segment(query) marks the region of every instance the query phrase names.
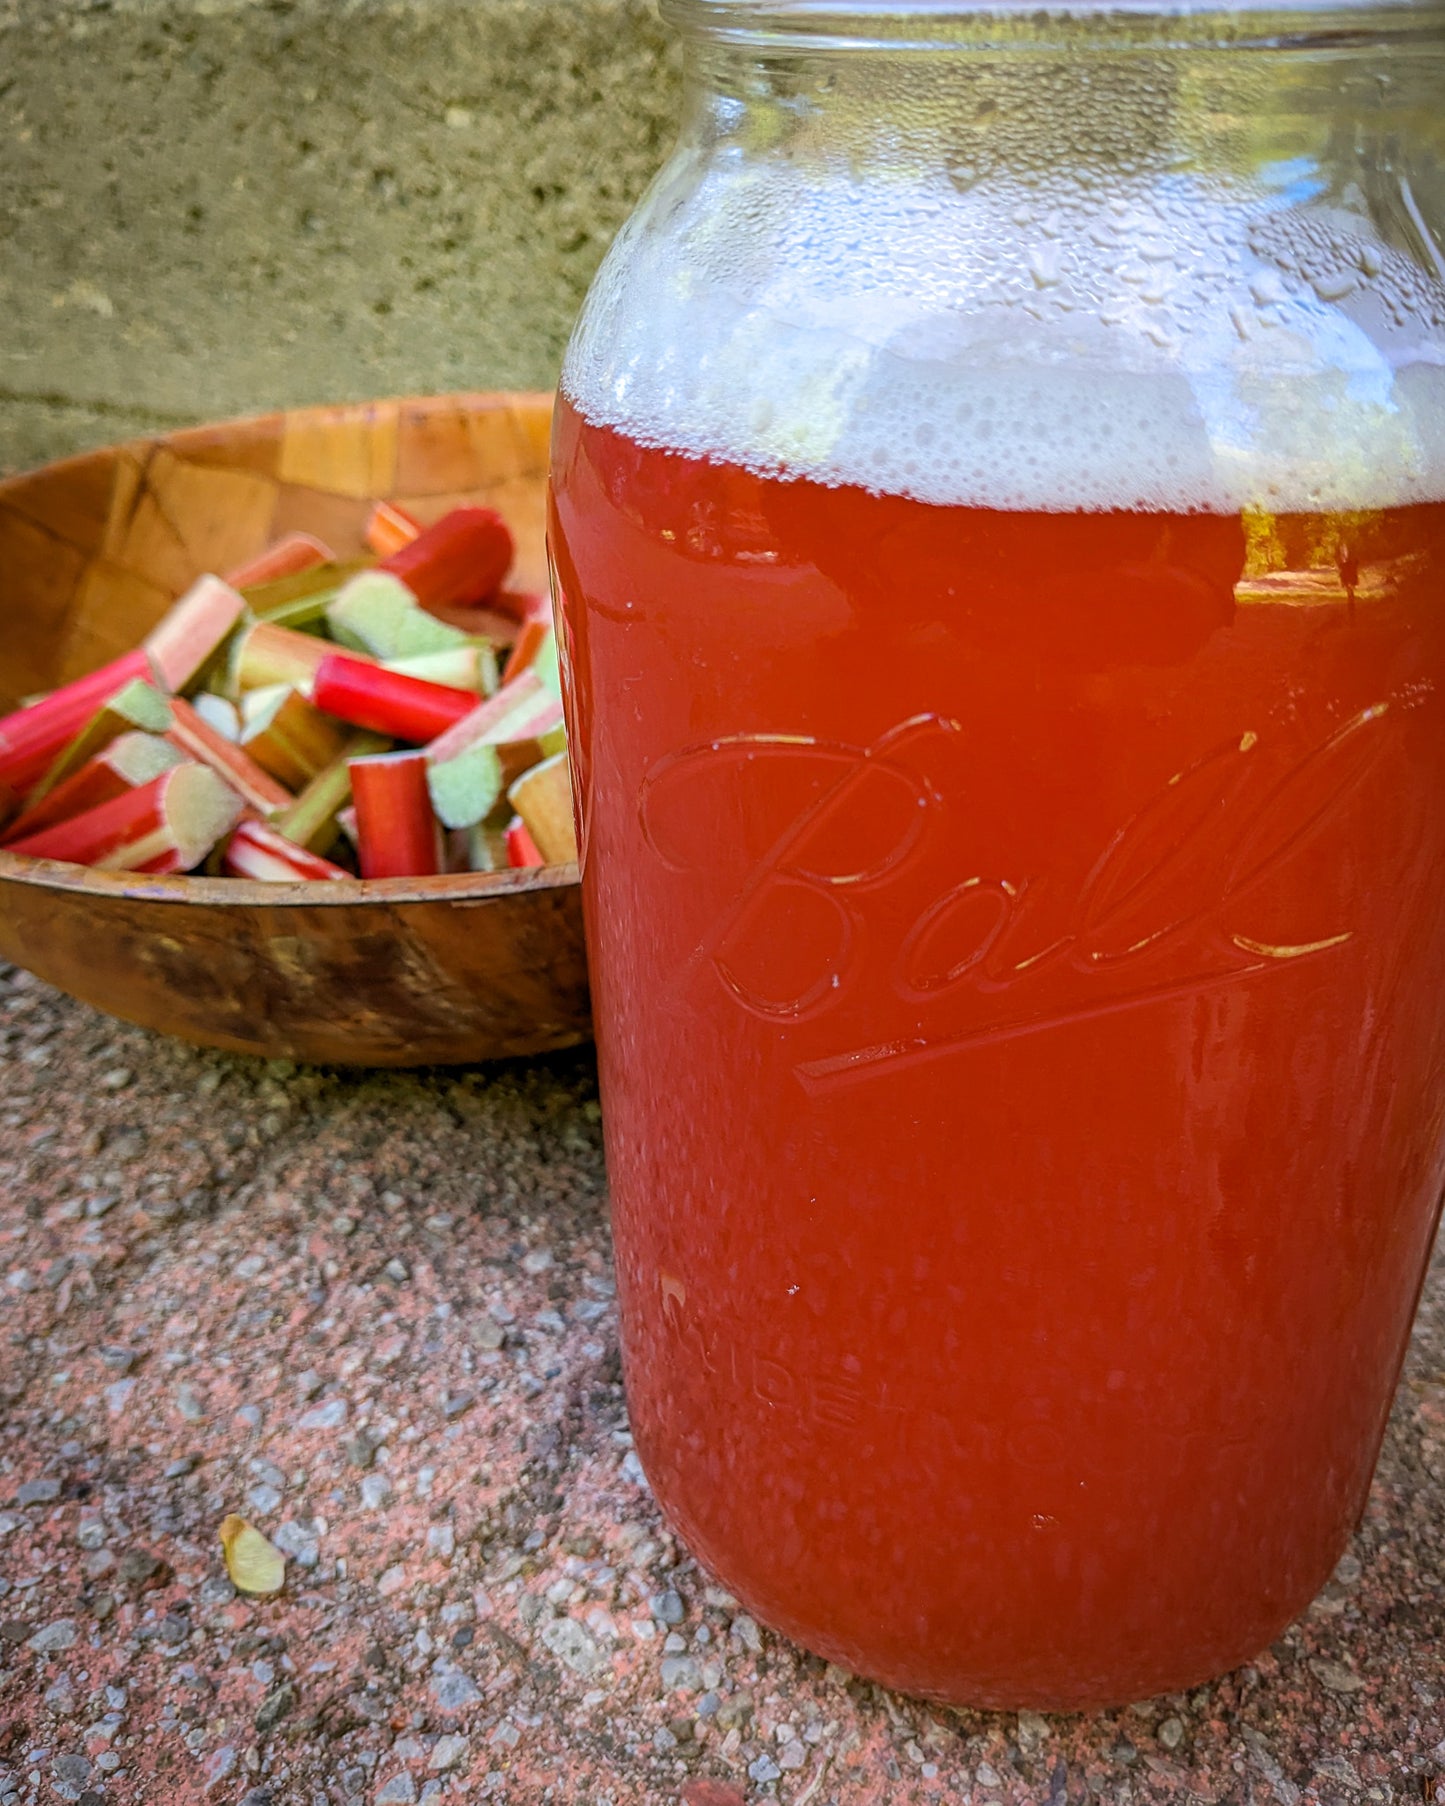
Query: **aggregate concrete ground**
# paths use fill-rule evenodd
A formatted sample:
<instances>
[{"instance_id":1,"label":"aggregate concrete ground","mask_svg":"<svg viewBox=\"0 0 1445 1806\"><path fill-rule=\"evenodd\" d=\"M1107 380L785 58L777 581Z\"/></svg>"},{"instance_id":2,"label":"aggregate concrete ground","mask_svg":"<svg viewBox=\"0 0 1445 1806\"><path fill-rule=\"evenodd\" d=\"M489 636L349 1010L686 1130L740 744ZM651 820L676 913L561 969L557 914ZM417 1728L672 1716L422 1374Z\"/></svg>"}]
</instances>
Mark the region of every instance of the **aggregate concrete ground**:
<instances>
[{"instance_id":1,"label":"aggregate concrete ground","mask_svg":"<svg viewBox=\"0 0 1445 1806\"><path fill-rule=\"evenodd\" d=\"M1214 1685L1087 1718L948 1712L897 1697L828 1667L757 1626L661 1525L629 1441L617 1352L595 1070L590 1051L486 1069L371 1075L266 1064L197 1050L106 1020L19 972L0 971L0 1802L132 1806L398 1806L425 1799L589 1806L884 1806L1205 1803L1294 1806L1445 1802L1445 1260L1436 1260L1364 1524L1324 1595L1272 1649ZM232 1510L255 1522L287 1554L287 1590L250 1602L232 1593L216 1533Z\"/></svg>"}]
</instances>

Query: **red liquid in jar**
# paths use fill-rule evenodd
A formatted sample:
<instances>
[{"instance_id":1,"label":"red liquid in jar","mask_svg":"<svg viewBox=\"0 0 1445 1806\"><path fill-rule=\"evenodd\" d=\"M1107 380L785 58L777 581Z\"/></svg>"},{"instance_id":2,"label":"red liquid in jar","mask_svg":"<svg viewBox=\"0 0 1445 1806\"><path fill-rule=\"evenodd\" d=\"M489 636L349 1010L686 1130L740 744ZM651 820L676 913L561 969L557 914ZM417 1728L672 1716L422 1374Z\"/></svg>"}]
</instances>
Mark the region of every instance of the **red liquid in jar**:
<instances>
[{"instance_id":1,"label":"red liquid in jar","mask_svg":"<svg viewBox=\"0 0 1445 1806\"><path fill-rule=\"evenodd\" d=\"M632 1429L657 1497L699 1558L760 1617L841 1664L904 1689L977 1704L1078 1708L1179 1689L1250 1658L1323 1584L1361 1510L1402 1358L1445 1177L1445 506L1254 519L1207 513L1037 513L941 506L646 448L563 405L556 425L552 543L562 599L586 852L585 880Z\"/></svg>"}]
</instances>

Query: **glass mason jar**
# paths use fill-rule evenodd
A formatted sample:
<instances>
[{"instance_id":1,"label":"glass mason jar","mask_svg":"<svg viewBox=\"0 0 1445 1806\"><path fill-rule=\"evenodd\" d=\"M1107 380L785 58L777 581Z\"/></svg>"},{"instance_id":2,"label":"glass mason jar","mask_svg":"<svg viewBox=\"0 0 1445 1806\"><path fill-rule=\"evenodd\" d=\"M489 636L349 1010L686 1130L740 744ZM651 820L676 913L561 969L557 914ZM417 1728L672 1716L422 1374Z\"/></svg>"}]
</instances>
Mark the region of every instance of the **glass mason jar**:
<instances>
[{"instance_id":1,"label":"glass mason jar","mask_svg":"<svg viewBox=\"0 0 1445 1806\"><path fill-rule=\"evenodd\" d=\"M851 1670L952 1702L1071 1709L1186 1688L1259 1652L1324 1583L1362 1509L1410 1328L1445 1181L1445 13L1432 6L1051 10L815 0L669 0L687 44L687 114L679 146L608 256L570 345L555 429L551 540L562 616L632 1429L656 1497L698 1557L762 1619Z\"/></svg>"}]
</instances>

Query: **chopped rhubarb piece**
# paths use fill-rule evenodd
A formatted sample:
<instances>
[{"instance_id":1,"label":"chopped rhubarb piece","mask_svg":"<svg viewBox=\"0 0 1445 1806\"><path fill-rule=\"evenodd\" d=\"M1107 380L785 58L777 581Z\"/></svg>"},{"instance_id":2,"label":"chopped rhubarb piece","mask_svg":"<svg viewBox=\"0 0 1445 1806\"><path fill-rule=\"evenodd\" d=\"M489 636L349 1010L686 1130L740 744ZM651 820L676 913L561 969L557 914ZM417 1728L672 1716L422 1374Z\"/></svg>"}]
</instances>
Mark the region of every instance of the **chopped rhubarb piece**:
<instances>
[{"instance_id":1,"label":"chopped rhubarb piece","mask_svg":"<svg viewBox=\"0 0 1445 1806\"><path fill-rule=\"evenodd\" d=\"M397 552L417 539L423 531L422 525L407 511L395 503L383 500L375 504L364 531L365 544L379 557L385 558Z\"/></svg>"},{"instance_id":2,"label":"chopped rhubarb piece","mask_svg":"<svg viewBox=\"0 0 1445 1806\"><path fill-rule=\"evenodd\" d=\"M176 697L171 704L174 720L167 737L184 753L213 770L254 809L267 817L289 809L295 800L291 792L257 764L243 748L226 739L207 724L190 703Z\"/></svg>"},{"instance_id":3,"label":"chopped rhubarb piece","mask_svg":"<svg viewBox=\"0 0 1445 1806\"><path fill-rule=\"evenodd\" d=\"M531 671L526 671L476 707L457 726L436 739L426 750L431 764L429 780L437 814L447 828L470 828L491 809L501 788L564 745L561 707Z\"/></svg>"},{"instance_id":4,"label":"chopped rhubarb piece","mask_svg":"<svg viewBox=\"0 0 1445 1806\"><path fill-rule=\"evenodd\" d=\"M426 755L420 751L387 754L353 760L350 767L357 828L361 872L364 879L433 875L442 871L442 843L440 829L431 808L426 779Z\"/></svg>"},{"instance_id":5,"label":"chopped rhubarb piece","mask_svg":"<svg viewBox=\"0 0 1445 1806\"><path fill-rule=\"evenodd\" d=\"M505 826L494 826L491 821L478 824L466 830L454 831L450 837L461 869L479 873L507 870L510 865Z\"/></svg>"},{"instance_id":6,"label":"chopped rhubarb piece","mask_svg":"<svg viewBox=\"0 0 1445 1806\"><path fill-rule=\"evenodd\" d=\"M173 723L171 703L158 689L143 679L137 679L126 685L107 702L51 764L27 797L27 808L33 808L56 787L120 736L137 730L154 734L165 733Z\"/></svg>"},{"instance_id":7,"label":"chopped rhubarb piece","mask_svg":"<svg viewBox=\"0 0 1445 1806\"><path fill-rule=\"evenodd\" d=\"M514 542L504 520L492 509L468 506L451 511L407 545L383 559L379 568L400 578L423 606L464 606L483 603L497 591L510 568L514 554Z\"/></svg>"},{"instance_id":8,"label":"chopped rhubarb piece","mask_svg":"<svg viewBox=\"0 0 1445 1806\"><path fill-rule=\"evenodd\" d=\"M285 838L314 852L325 853L334 845L338 834L340 813L348 806L351 794L350 761L388 751L391 742L379 736L362 733L352 737L341 756L313 779L288 810L274 819L273 825Z\"/></svg>"},{"instance_id":9,"label":"chopped rhubarb piece","mask_svg":"<svg viewBox=\"0 0 1445 1806\"><path fill-rule=\"evenodd\" d=\"M330 633L339 645L385 660L448 650L468 646L471 636L460 629L446 624L425 613L403 581L385 572L373 569L350 579L327 607L326 620Z\"/></svg>"},{"instance_id":10,"label":"chopped rhubarb piece","mask_svg":"<svg viewBox=\"0 0 1445 1806\"><path fill-rule=\"evenodd\" d=\"M233 586L212 575L202 576L176 603L143 643L166 688L176 694L186 689L216 655L246 611L246 601Z\"/></svg>"},{"instance_id":11,"label":"chopped rhubarb piece","mask_svg":"<svg viewBox=\"0 0 1445 1806\"><path fill-rule=\"evenodd\" d=\"M192 699L193 707L205 722L224 738L234 741L240 736L240 716L235 704L225 698L208 691L200 691Z\"/></svg>"},{"instance_id":12,"label":"chopped rhubarb piece","mask_svg":"<svg viewBox=\"0 0 1445 1806\"><path fill-rule=\"evenodd\" d=\"M445 732L437 736L427 748L429 757L436 763L442 763L478 743L494 744L515 737L513 730L520 724L523 729L545 711L550 716L551 701L534 673L526 671L479 703L474 700L467 714Z\"/></svg>"},{"instance_id":13,"label":"chopped rhubarb piece","mask_svg":"<svg viewBox=\"0 0 1445 1806\"><path fill-rule=\"evenodd\" d=\"M503 672L503 681L509 681L533 665L552 631L549 625L540 619L531 619L523 623L509 653Z\"/></svg>"},{"instance_id":14,"label":"chopped rhubarb piece","mask_svg":"<svg viewBox=\"0 0 1445 1806\"><path fill-rule=\"evenodd\" d=\"M480 743L447 761L429 766L428 783L433 807L440 822L449 830L467 830L479 824L493 809L507 785L497 747Z\"/></svg>"},{"instance_id":15,"label":"chopped rhubarb piece","mask_svg":"<svg viewBox=\"0 0 1445 1806\"><path fill-rule=\"evenodd\" d=\"M58 784L10 825L5 840L18 840L105 803L156 778L182 761L180 752L163 739L148 733L134 731L122 734Z\"/></svg>"},{"instance_id":16,"label":"chopped rhubarb piece","mask_svg":"<svg viewBox=\"0 0 1445 1806\"><path fill-rule=\"evenodd\" d=\"M245 805L240 796L207 767L183 762L152 780L105 803L13 843L7 850L18 855L54 859L107 870L171 873L186 871L198 864L243 815Z\"/></svg>"},{"instance_id":17,"label":"chopped rhubarb piece","mask_svg":"<svg viewBox=\"0 0 1445 1806\"><path fill-rule=\"evenodd\" d=\"M334 553L320 540L308 533L296 532L284 537L256 556L228 574L227 581L237 590L253 588L334 561Z\"/></svg>"},{"instance_id":18,"label":"chopped rhubarb piece","mask_svg":"<svg viewBox=\"0 0 1445 1806\"><path fill-rule=\"evenodd\" d=\"M508 798L547 863L558 864L576 860L578 856L572 793L566 753L558 753L531 768L509 787Z\"/></svg>"},{"instance_id":19,"label":"chopped rhubarb piece","mask_svg":"<svg viewBox=\"0 0 1445 1806\"><path fill-rule=\"evenodd\" d=\"M353 560L326 563L264 584L251 586L242 592L252 613L257 619L292 628L309 628L319 625L324 619L326 608L343 586L361 571L371 568L369 562Z\"/></svg>"},{"instance_id":20,"label":"chopped rhubarb piece","mask_svg":"<svg viewBox=\"0 0 1445 1806\"><path fill-rule=\"evenodd\" d=\"M268 694L265 707L248 713L239 743L256 763L293 791L299 791L344 752L348 734L297 691L289 688Z\"/></svg>"},{"instance_id":21,"label":"chopped rhubarb piece","mask_svg":"<svg viewBox=\"0 0 1445 1806\"><path fill-rule=\"evenodd\" d=\"M523 624L532 620L539 620L550 626L553 619L551 599L547 591L518 591L503 588L488 600L489 608Z\"/></svg>"},{"instance_id":22,"label":"chopped rhubarb piece","mask_svg":"<svg viewBox=\"0 0 1445 1806\"><path fill-rule=\"evenodd\" d=\"M231 662L231 690L238 693L275 684L303 688L308 685L318 667L333 650L325 640L262 620L240 631L234 640ZM367 665L373 662L362 653L351 655Z\"/></svg>"},{"instance_id":23,"label":"chopped rhubarb piece","mask_svg":"<svg viewBox=\"0 0 1445 1806\"><path fill-rule=\"evenodd\" d=\"M145 649L136 649L98 670L59 689L0 720L0 784L16 795L28 791L107 700L131 681L154 678L155 670Z\"/></svg>"},{"instance_id":24,"label":"chopped rhubarb piece","mask_svg":"<svg viewBox=\"0 0 1445 1806\"><path fill-rule=\"evenodd\" d=\"M267 882L327 881L344 880L352 876L345 869L297 845L266 824L255 820L245 820L237 827L228 844L221 868L226 875Z\"/></svg>"},{"instance_id":25,"label":"chopped rhubarb piece","mask_svg":"<svg viewBox=\"0 0 1445 1806\"><path fill-rule=\"evenodd\" d=\"M414 744L431 741L471 713L477 705L475 694L389 671L348 654L330 654L318 666L309 690L316 707L346 722Z\"/></svg>"},{"instance_id":26,"label":"chopped rhubarb piece","mask_svg":"<svg viewBox=\"0 0 1445 1806\"><path fill-rule=\"evenodd\" d=\"M546 863L529 830L520 817L514 817L506 831L506 846L510 865L514 868L542 867Z\"/></svg>"},{"instance_id":27,"label":"chopped rhubarb piece","mask_svg":"<svg viewBox=\"0 0 1445 1806\"><path fill-rule=\"evenodd\" d=\"M498 671L495 653L489 641L479 638L472 642L446 650L382 660L385 669L470 691L475 696L488 696L498 689Z\"/></svg>"}]
</instances>

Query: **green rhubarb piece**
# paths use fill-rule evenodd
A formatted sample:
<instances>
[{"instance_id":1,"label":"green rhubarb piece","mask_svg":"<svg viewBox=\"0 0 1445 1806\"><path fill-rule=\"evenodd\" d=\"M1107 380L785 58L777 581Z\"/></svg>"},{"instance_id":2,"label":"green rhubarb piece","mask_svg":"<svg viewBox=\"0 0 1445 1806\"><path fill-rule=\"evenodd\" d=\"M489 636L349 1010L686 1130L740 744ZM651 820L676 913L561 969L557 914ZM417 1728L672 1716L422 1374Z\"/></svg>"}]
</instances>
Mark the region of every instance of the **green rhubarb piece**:
<instances>
[{"instance_id":1,"label":"green rhubarb piece","mask_svg":"<svg viewBox=\"0 0 1445 1806\"><path fill-rule=\"evenodd\" d=\"M83 730L59 755L27 798L27 807L33 807L58 784L101 752L123 733L135 730L158 734L165 734L173 725L169 701L159 689L144 679L135 679L122 687L91 719Z\"/></svg>"},{"instance_id":2,"label":"green rhubarb piece","mask_svg":"<svg viewBox=\"0 0 1445 1806\"><path fill-rule=\"evenodd\" d=\"M408 588L397 578L383 571L366 571L351 579L327 607L326 618L332 636L341 646L366 653L380 660L406 658L468 646L472 637L423 611Z\"/></svg>"},{"instance_id":3,"label":"green rhubarb piece","mask_svg":"<svg viewBox=\"0 0 1445 1806\"><path fill-rule=\"evenodd\" d=\"M324 623L327 607L351 578L370 567L362 561L335 561L316 566L241 590L252 613L258 618L295 629L315 627Z\"/></svg>"},{"instance_id":4,"label":"green rhubarb piece","mask_svg":"<svg viewBox=\"0 0 1445 1806\"><path fill-rule=\"evenodd\" d=\"M299 794L294 804L274 819L271 825L287 839L313 852L326 855L334 845L340 832L337 816L349 803L351 792L350 760L388 751L392 743L383 737L361 732L348 742L342 754L322 771Z\"/></svg>"},{"instance_id":5,"label":"green rhubarb piece","mask_svg":"<svg viewBox=\"0 0 1445 1806\"><path fill-rule=\"evenodd\" d=\"M448 829L468 829L481 822L497 803L505 787L505 778L497 747L479 743L449 760L428 767L427 779L433 807L439 821Z\"/></svg>"},{"instance_id":6,"label":"green rhubarb piece","mask_svg":"<svg viewBox=\"0 0 1445 1806\"><path fill-rule=\"evenodd\" d=\"M555 632L549 629L538 650L536 656L528 668L532 670L545 689L557 700L562 698L557 640Z\"/></svg>"}]
</instances>

